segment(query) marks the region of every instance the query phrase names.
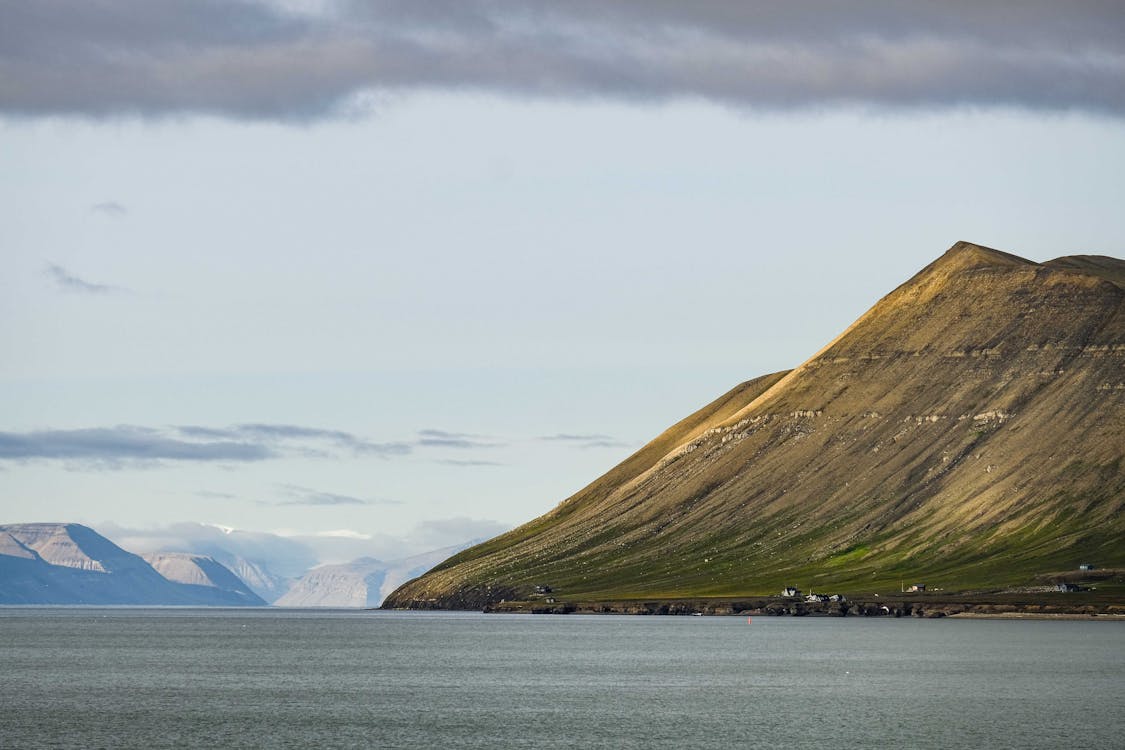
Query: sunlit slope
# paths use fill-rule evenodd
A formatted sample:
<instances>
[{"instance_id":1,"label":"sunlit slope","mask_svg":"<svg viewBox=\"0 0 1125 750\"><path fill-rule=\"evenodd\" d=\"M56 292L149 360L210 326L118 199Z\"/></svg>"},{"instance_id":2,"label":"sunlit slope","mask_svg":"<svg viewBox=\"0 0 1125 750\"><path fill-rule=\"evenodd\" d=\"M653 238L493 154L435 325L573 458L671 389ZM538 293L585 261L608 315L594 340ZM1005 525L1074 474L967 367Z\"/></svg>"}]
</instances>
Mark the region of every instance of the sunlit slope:
<instances>
[{"instance_id":1,"label":"sunlit slope","mask_svg":"<svg viewBox=\"0 0 1125 750\"><path fill-rule=\"evenodd\" d=\"M1072 568L1080 562L1125 566L1125 470L1121 460L1125 442L1125 261L1097 256L1076 256L1039 264L970 243L959 243L877 304L821 352L793 371L750 381L674 427L618 467L538 520L462 553L391 594L387 606L477 607L500 599L526 598L537 584L550 584L562 599L770 594L788 582L817 589L863 590L917 578L951 590L1031 581L1040 573Z\"/></svg>"}]
</instances>

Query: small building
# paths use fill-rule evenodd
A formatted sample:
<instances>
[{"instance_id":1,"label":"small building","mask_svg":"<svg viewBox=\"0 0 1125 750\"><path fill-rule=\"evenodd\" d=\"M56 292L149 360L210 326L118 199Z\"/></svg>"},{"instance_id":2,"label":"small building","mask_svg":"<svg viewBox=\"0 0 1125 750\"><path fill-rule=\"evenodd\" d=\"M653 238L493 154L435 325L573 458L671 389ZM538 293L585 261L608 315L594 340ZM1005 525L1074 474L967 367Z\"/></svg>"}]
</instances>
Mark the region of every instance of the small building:
<instances>
[{"instance_id":1,"label":"small building","mask_svg":"<svg viewBox=\"0 0 1125 750\"><path fill-rule=\"evenodd\" d=\"M538 594L548 594L553 592L552 586L545 585L536 585L534 591Z\"/></svg>"},{"instance_id":2,"label":"small building","mask_svg":"<svg viewBox=\"0 0 1125 750\"><path fill-rule=\"evenodd\" d=\"M1079 586L1075 584L1071 583L1058 583L1055 588L1059 592L1076 592L1080 590Z\"/></svg>"},{"instance_id":3,"label":"small building","mask_svg":"<svg viewBox=\"0 0 1125 750\"><path fill-rule=\"evenodd\" d=\"M786 597L800 597L801 591L795 587L790 586L783 588L781 596Z\"/></svg>"},{"instance_id":4,"label":"small building","mask_svg":"<svg viewBox=\"0 0 1125 750\"><path fill-rule=\"evenodd\" d=\"M907 588L907 592L922 592L926 591L926 585L923 583L916 583Z\"/></svg>"},{"instance_id":5,"label":"small building","mask_svg":"<svg viewBox=\"0 0 1125 750\"><path fill-rule=\"evenodd\" d=\"M1091 571L1095 569L1095 565L1088 563L1083 564L1079 565L1079 570L1084 571Z\"/></svg>"},{"instance_id":6,"label":"small building","mask_svg":"<svg viewBox=\"0 0 1125 750\"><path fill-rule=\"evenodd\" d=\"M828 601L835 602L846 602L846 597L841 594L833 594L828 597Z\"/></svg>"},{"instance_id":7,"label":"small building","mask_svg":"<svg viewBox=\"0 0 1125 750\"><path fill-rule=\"evenodd\" d=\"M824 594L811 593L805 597L806 602L825 602L829 601L829 596Z\"/></svg>"}]
</instances>

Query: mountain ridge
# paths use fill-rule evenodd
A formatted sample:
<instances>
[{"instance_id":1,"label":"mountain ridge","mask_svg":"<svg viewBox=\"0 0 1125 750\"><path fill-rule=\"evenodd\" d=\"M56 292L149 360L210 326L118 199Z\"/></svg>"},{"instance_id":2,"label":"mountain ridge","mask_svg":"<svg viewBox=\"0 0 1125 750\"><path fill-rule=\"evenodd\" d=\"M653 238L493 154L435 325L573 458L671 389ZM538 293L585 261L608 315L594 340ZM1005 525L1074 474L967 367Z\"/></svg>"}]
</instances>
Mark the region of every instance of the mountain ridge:
<instances>
[{"instance_id":1,"label":"mountain ridge","mask_svg":"<svg viewBox=\"0 0 1125 750\"><path fill-rule=\"evenodd\" d=\"M197 578L181 566L164 575L143 558L125 550L86 526L74 523L0 524L0 604L260 606L266 603L248 590L234 574L213 560L191 561L191 557L163 556L162 561L182 563L186 560L196 567ZM196 583L206 578L207 584Z\"/></svg>"},{"instance_id":2,"label":"mountain ridge","mask_svg":"<svg viewBox=\"0 0 1125 750\"><path fill-rule=\"evenodd\" d=\"M259 596L234 572L211 556L199 554L179 552L158 552L139 555L167 580L180 584L210 588L218 590L247 606L264 606L267 602Z\"/></svg>"}]
</instances>

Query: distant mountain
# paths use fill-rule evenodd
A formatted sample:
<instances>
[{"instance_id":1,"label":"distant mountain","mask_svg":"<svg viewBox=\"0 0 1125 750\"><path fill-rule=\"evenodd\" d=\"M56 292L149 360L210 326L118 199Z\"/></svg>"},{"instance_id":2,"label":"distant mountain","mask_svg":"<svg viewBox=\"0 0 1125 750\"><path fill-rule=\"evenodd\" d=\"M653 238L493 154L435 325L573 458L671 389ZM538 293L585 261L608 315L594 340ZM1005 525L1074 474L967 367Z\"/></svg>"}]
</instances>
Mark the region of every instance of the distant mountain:
<instances>
[{"instance_id":1,"label":"distant mountain","mask_svg":"<svg viewBox=\"0 0 1125 750\"><path fill-rule=\"evenodd\" d=\"M296 581L287 592L274 602L275 607L359 607L376 606L383 598L379 592L388 564L373 558L360 558L349 563L324 565L314 568Z\"/></svg>"},{"instance_id":2,"label":"distant mountain","mask_svg":"<svg viewBox=\"0 0 1125 750\"><path fill-rule=\"evenodd\" d=\"M265 604L228 570L212 560L195 561L166 559L160 563L167 573L163 574L140 556L127 552L89 528L78 524L58 523L0 525L0 604L173 605L218 606L259 606Z\"/></svg>"},{"instance_id":3,"label":"distant mountain","mask_svg":"<svg viewBox=\"0 0 1125 750\"><path fill-rule=\"evenodd\" d=\"M287 591L294 581L316 563L315 553L305 545L292 539L268 533L241 530L201 523L181 522L154 529L133 529L107 523L105 533L119 545L142 554L155 553L183 552L210 557L233 572L256 594L270 604Z\"/></svg>"},{"instance_id":4,"label":"distant mountain","mask_svg":"<svg viewBox=\"0 0 1125 750\"><path fill-rule=\"evenodd\" d=\"M211 557L226 567L248 586L250 590L266 602L271 604L287 592L295 580L276 574L266 567L265 563L252 561L240 556L220 551L216 551Z\"/></svg>"},{"instance_id":5,"label":"distant mountain","mask_svg":"<svg viewBox=\"0 0 1125 750\"><path fill-rule=\"evenodd\" d=\"M475 542L445 548L390 562L385 562L372 558L361 558L345 564L325 565L314 568L294 583L288 592L274 602L275 606L288 607L378 607L389 593L408 580L424 573L439 562Z\"/></svg>"},{"instance_id":6,"label":"distant mountain","mask_svg":"<svg viewBox=\"0 0 1125 750\"><path fill-rule=\"evenodd\" d=\"M209 556L187 553L148 553L140 556L169 581L183 585L212 588L217 590L216 594L230 599L232 604L250 606L261 606L267 603L252 591L244 581L230 570Z\"/></svg>"},{"instance_id":7,"label":"distant mountain","mask_svg":"<svg viewBox=\"0 0 1125 750\"><path fill-rule=\"evenodd\" d=\"M807 589L856 591L897 590L902 579L950 590L1020 584L1088 562L1107 567L1125 566L1125 261L1102 256L1073 256L1040 263L963 241L895 290L799 368L750 380L670 428L624 462L538 519L456 555L393 593L383 606L469 608L533 597L536 585L551 585L558 598L584 600L762 595L795 584ZM793 305L816 305L795 289Z\"/></svg>"}]
</instances>

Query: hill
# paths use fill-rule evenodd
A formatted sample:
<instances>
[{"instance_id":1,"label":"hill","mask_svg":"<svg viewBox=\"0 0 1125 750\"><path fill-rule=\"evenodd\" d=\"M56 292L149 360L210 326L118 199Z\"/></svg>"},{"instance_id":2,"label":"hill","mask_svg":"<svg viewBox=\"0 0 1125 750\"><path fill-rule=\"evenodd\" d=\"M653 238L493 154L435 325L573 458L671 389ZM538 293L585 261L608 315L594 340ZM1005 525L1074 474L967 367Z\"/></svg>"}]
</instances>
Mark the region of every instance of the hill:
<instances>
[{"instance_id":1,"label":"hill","mask_svg":"<svg viewBox=\"0 0 1125 750\"><path fill-rule=\"evenodd\" d=\"M884 298L808 361L793 370L748 381L672 427L621 464L546 514L505 534L460 553L388 596L386 607L479 608L534 597L535 585L550 585L559 597L586 601L767 595L793 583L807 590L897 591L902 580L927 582L931 588L959 590L1032 584L1084 562L1125 568L1125 465L1125 261L1101 256L1073 256L1042 263L962 241Z\"/></svg>"}]
</instances>

